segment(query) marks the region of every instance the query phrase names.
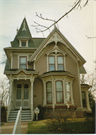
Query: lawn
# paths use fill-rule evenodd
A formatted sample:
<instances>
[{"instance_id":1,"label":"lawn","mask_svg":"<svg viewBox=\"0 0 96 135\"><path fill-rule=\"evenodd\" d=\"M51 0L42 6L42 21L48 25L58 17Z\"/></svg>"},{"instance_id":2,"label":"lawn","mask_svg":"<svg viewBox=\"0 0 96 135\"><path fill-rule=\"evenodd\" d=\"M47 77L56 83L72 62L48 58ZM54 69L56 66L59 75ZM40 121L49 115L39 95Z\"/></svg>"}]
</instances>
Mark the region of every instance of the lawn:
<instances>
[{"instance_id":1,"label":"lawn","mask_svg":"<svg viewBox=\"0 0 96 135\"><path fill-rule=\"evenodd\" d=\"M94 133L95 131L95 126L94 121L89 120L85 121L87 120L84 118L77 118L73 119L69 118L68 117L67 122L63 122L65 121L62 119L60 120L59 118L59 122L57 119L50 119L35 121L28 123L28 129L27 134L54 134L59 133L57 134L62 133L62 134L67 133Z\"/></svg>"},{"instance_id":2,"label":"lawn","mask_svg":"<svg viewBox=\"0 0 96 135\"><path fill-rule=\"evenodd\" d=\"M27 134L51 134L52 132L48 130L48 127L46 123L48 120L41 120L39 121L35 121L28 123L28 129Z\"/></svg>"}]
</instances>

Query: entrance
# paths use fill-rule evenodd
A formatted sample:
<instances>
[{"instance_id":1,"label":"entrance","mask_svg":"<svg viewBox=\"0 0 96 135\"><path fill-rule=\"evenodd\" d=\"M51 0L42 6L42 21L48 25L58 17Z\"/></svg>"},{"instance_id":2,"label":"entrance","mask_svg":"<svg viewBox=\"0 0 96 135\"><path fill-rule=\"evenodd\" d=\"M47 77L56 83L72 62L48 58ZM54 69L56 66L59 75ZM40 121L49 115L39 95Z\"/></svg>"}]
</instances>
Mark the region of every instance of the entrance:
<instances>
[{"instance_id":1,"label":"entrance","mask_svg":"<svg viewBox=\"0 0 96 135\"><path fill-rule=\"evenodd\" d=\"M29 85L30 87L29 83L25 82L27 83L18 83L16 89L16 107L14 108L19 109L21 105L22 107L22 109L29 109L30 107L30 101L29 103L30 95L29 87L30 89Z\"/></svg>"}]
</instances>

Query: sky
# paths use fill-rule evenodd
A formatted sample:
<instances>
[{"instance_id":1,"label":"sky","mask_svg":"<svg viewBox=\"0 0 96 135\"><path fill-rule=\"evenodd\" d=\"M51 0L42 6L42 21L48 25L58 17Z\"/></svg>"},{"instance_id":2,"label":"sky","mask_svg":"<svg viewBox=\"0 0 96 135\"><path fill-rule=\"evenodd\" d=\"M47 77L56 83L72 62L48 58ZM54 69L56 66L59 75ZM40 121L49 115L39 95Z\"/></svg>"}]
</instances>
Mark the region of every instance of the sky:
<instances>
[{"instance_id":1,"label":"sky","mask_svg":"<svg viewBox=\"0 0 96 135\"><path fill-rule=\"evenodd\" d=\"M2 60L2 55L4 54L3 49L3 48L8 47L10 46L10 42L14 40L16 33L16 29L18 28L19 29L24 17L26 17L32 37L43 37L42 33L37 33L34 27L30 26L33 25L35 21L46 26L49 26L52 22L42 20L37 17L36 16L36 11L38 14L42 14L43 17L52 19L57 20L64 14L69 11L76 0L0 0L0 63ZM87 71L93 71L95 66L94 62L93 62L96 58L96 53L95 55L96 49L96 38L90 38L92 39L87 38L87 36L92 37L96 36L96 9L96 0L89 0L87 6L81 9L77 9L72 11L70 14L59 21L57 26L61 32L75 48L83 57L86 61L86 63L84 66ZM4 65L0 64L0 78L2 78L4 70ZM44 32L44 36L47 37L50 33L51 32L48 31ZM82 5L84 4L84 0L82 0ZM52 31L53 27L49 30Z\"/></svg>"}]
</instances>

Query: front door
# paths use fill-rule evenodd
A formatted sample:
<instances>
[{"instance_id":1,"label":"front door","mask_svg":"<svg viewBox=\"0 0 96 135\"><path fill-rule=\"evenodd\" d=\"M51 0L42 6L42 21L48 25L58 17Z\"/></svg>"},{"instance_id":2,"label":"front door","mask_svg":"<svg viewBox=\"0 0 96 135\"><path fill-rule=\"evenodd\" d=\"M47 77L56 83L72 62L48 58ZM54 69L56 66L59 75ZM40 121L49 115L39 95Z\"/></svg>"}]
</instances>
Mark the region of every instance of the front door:
<instances>
[{"instance_id":1,"label":"front door","mask_svg":"<svg viewBox=\"0 0 96 135\"><path fill-rule=\"evenodd\" d=\"M18 81L20 82L16 84L16 102L15 106L16 104L15 109L20 109L20 106L22 106L22 109L29 109L30 107L30 101L29 103L30 97L30 90L29 92L30 88L29 86L31 85L27 82L24 82L20 81L22 82Z\"/></svg>"}]
</instances>

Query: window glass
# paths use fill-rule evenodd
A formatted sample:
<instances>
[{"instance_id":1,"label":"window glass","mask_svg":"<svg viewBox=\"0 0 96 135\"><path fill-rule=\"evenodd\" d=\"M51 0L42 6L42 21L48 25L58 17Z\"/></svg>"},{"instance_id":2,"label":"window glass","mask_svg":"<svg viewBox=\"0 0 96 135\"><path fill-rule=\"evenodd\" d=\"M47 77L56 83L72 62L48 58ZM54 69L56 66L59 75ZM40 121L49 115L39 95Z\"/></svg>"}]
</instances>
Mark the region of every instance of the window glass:
<instances>
[{"instance_id":1,"label":"window glass","mask_svg":"<svg viewBox=\"0 0 96 135\"><path fill-rule=\"evenodd\" d=\"M24 41L22 41L22 46L26 46L26 42Z\"/></svg>"},{"instance_id":2,"label":"window glass","mask_svg":"<svg viewBox=\"0 0 96 135\"><path fill-rule=\"evenodd\" d=\"M63 64L63 57L58 57L58 64Z\"/></svg>"},{"instance_id":3,"label":"window glass","mask_svg":"<svg viewBox=\"0 0 96 135\"><path fill-rule=\"evenodd\" d=\"M71 103L71 97L70 93L67 93L67 102L70 103Z\"/></svg>"},{"instance_id":4,"label":"window glass","mask_svg":"<svg viewBox=\"0 0 96 135\"><path fill-rule=\"evenodd\" d=\"M51 57L50 55L49 60L49 71L55 70L55 64L54 57Z\"/></svg>"},{"instance_id":5,"label":"window glass","mask_svg":"<svg viewBox=\"0 0 96 135\"><path fill-rule=\"evenodd\" d=\"M26 57L20 57L20 67L24 68L25 70L26 68Z\"/></svg>"},{"instance_id":6,"label":"window glass","mask_svg":"<svg viewBox=\"0 0 96 135\"><path fill-rule=\"evenodd\" d=\"M66 88L67 92L70 92L70 83L68 82L66 82Z\"/></svg>"},{"instance_id":7,"label":"window glass","mask_svg":"<svg viewBox=\"0 0 96 135\"><path fill-rule=\"evenodd\" d=\"M52 92L51 88L52 90L51 82L47 82L46 84L47 92L47 103L52 103Z\"/></svg>"},{"instance_id":8,"label":"window glass","mask_svg":"<svg viewBox=\"0 0 96 135\"><path fill-rule=\"evenodd\" d=\"M24 99L28 99L28 88L25 88L24 91Z\"/></svg>"},{"instance_id":9,"label":"window glass","mask_svg":"<svg viewBox=\"0 0 96 135\"><path fill-rule=\"evenodd\" d=\"M58 70L63 70L63 65L58 65Z\"/></svg>"},{"instance_id":10,"label":"window glass","mask_svg":"<svg viewBox=\"0 0 96 135\"><path fill-rule=\"evenodd\" d=\"M57 102L63 102L63 99L62 92L57 92Z\"/></svg>"},{"instance_id":11,"label":"window glass","mask_svg":"<svg viewBox=\"0 0 96 135\"><path fill-rule=\"evenodd\" d=\"M49 57L49 64L54 64L54 57Z\"/></svg>"},{"instance_id":12,"label":"window glass","mask_svg":"<svg viewBox=\"0 0 96 135\"><path fill-rule=\"evenodd\" d=\"M86 107L86 102L85 91L82 91L82 99L83 107Z\"/></svg>"},{"instance_id":13,"label":"window glass","mask_svg":"<svg viewBox=\"0 0 96 135\"><path fill-rule=\"evenodd\" d=\"M17 99L21 99L21 89L19 87L17 90Z\"/></svg>"},{"instance_id":14,"label":"window glass","mask_svg":"<svg viewBox=\"0 0 96 135\"><path fill-rule=\"evenodd\" d=\"M58 58L58 70L64 70L63 65L63 58L64 57L60 56L56 58Z\"/></svg>"},{"instance_id":15,"label":"window glass","mask_svg":"<svg viewBox=\"0 0 96 135\"><path fill-rule=\"evenodd\" d=\"M49 65L49 71L55 70L55 65Z\"/></svg>"},{"instance_id":16,"label":"window glass","mask_svg":"<svg viewBox=\"0 0 96 135\"><path fill-rule=\"evenodd\" d=\"M62 85L62 81L56 81L56 93L57 103L63 102L63 92Z\"/></svg>"}]
</instances>

